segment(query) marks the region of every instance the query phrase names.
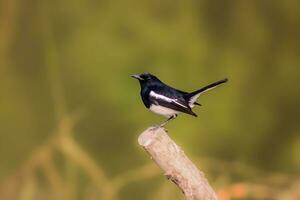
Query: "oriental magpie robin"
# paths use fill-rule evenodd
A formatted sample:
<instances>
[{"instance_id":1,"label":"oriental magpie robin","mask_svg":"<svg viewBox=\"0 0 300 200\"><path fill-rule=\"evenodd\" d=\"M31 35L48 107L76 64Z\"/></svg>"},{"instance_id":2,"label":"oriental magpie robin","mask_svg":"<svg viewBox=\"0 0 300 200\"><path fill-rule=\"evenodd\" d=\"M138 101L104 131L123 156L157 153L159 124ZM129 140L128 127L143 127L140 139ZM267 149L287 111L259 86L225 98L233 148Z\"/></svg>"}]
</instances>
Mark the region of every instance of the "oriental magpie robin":
<instances>
[{"instance_id":1,"label":"oriental magpie robin","mask_svg":"<svg viewBox=\"0 0 300 200\"><path fill-rule=\"evenodd\" d=\"M132 77L138 79L141 87L141 91L140 94L142 99L145 106L153 112L157 114L162 115L168 118L165 122L159 126L163 126L169 121L176 118L179 113L184 113L192 115L196 117L198 116L193 112L191 108L195 106L200 104L196 102L197 98L203 93L214 88L223 83L227 82L228 79L224 79L213 83L199 89L193 92L185 92L171 87L167 85L161 81L155 76L149 73L145 73L138 75L132 75Z\"/></svg>"}]
</instances>

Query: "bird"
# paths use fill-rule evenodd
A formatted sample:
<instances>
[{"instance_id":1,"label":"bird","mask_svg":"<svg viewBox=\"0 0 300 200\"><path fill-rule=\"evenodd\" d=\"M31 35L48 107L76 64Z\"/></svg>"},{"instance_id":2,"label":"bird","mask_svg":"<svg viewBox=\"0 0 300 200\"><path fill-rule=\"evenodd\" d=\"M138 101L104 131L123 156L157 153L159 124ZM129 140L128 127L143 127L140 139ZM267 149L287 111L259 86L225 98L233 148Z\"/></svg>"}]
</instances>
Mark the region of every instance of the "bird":
<instances>
[{"instance_id":1,"label":"bird","mask_svg":"<svg viewBox=\"0 0 300 200\"><path fill-rule=\"evenodd\" d=\"M197 114L192 111L192 109L195 105L200 106L202 105L197 102L198 97L204 93L228 81L228 79L226 78L212 83L192 92L187 92L180 90L174 88L164 83L160 80L154 75L149 73L144 73L140 74L135 74L130 76L138 80L141 88L140 93L143 102L146 108L155 113L163 116L168 119L158 126L163 127L170 121L176 118L178 114L183 113L197 117Z\"/></svg>"}]
</instances>

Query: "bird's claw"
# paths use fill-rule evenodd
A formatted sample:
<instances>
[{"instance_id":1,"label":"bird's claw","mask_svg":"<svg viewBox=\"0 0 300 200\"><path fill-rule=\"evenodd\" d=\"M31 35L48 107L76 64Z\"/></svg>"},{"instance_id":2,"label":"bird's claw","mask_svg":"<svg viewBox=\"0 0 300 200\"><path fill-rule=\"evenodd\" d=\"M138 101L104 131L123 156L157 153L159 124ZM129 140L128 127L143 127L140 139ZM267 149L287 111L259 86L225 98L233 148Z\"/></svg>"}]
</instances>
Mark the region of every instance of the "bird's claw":
<instances>
[{"instance_id":1,"label":"bird's claw","mask_svg":"<svg viewBox=\"0 0 300 200\"><path fill-rule=\"evenodd\" d=\"M152 131L154 131L161 128L165 130L166 131L165 127L163 126L166 124L154 124L156 125L152 125L150 129Z\"/></svg>"}]
</instances>

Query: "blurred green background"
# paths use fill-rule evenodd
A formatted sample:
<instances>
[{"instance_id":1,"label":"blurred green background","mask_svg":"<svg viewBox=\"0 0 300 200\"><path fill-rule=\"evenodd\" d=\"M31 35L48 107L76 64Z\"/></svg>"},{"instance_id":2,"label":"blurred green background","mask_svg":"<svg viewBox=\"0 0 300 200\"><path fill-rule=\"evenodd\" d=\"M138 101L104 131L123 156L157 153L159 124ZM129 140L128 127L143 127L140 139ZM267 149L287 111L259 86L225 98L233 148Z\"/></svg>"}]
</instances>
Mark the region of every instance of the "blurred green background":
<instances>
[{"instance_id":1,"label":"blurred green background","mask_svg":"<svg viewBox=\"0 0 300 200\"><path fill-rule=\"evenodd\" d=\"M160 122L164 119L151 113L145 109L140 98L138 82L128 75L137 73L151 72L170 85L183 90L191 91L214 81L227 77L228 83L200 97L199 102L204 106L195 108L198 118L182 115L167 125L170 135L204 171L210 182L223 200L234 199L300 199L300 194L294 189L300 186L300 105L300 36L300 9L298 1L244 1L190 0L186 1L170 0L159 1L133 0L120 1L97 0L52 1L40 0L0 0L0 7L0 166L0 199L182 199L180 192L162 176L160 170L152 164L148 156L137 144L137 136L149 126ZM247 194L250 190L260 190L251 195Z\"/></svg>"}]
</instances>

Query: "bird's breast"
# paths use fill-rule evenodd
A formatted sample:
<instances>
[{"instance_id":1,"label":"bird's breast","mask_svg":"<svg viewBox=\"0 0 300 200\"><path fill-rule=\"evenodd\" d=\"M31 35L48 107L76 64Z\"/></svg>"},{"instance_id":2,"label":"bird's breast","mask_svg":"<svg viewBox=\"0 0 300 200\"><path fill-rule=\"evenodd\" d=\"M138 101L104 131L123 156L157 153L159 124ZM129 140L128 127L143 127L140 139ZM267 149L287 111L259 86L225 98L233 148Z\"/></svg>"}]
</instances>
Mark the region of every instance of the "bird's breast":
<instances>
[{"instance_id":1,"label":"bird's breast","mask_svg":"<svg viewBox=\"0 0 300 200\"><path fill-rule=\"evenodd\" d=\"M179 113L178 111L168 108L158 105L152 104L149 109L153 112L157 114L162 115L168 118L175 115Z\"/></svg>"},{"instance_id":2,"label":"bird's breast","mask_svg":"<svg viewBox=\"0 0 300 200\"><path fill-rule=\"evenodd\" d=\"M144 104L147 108L150 108L151 101L150 103L149 97L150 89L146 87L142 88L142 89L140 93L142 100Z\"/></svg>"}]
</instances>

